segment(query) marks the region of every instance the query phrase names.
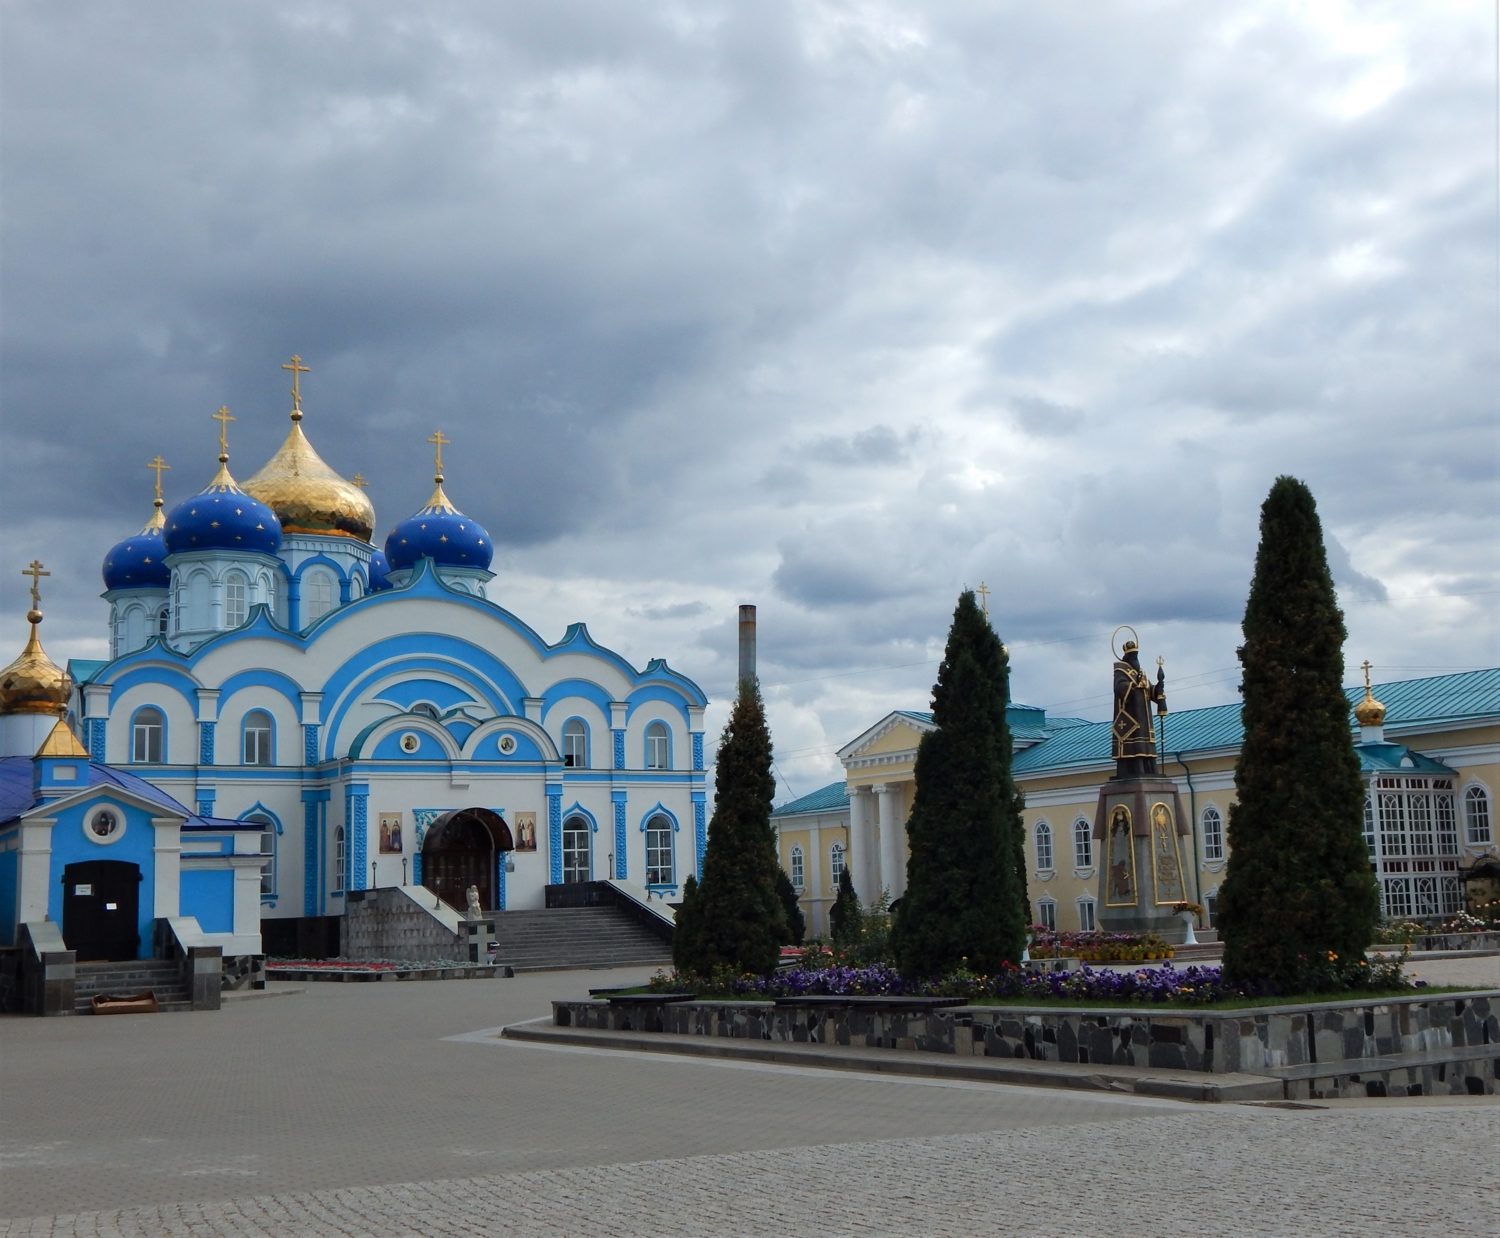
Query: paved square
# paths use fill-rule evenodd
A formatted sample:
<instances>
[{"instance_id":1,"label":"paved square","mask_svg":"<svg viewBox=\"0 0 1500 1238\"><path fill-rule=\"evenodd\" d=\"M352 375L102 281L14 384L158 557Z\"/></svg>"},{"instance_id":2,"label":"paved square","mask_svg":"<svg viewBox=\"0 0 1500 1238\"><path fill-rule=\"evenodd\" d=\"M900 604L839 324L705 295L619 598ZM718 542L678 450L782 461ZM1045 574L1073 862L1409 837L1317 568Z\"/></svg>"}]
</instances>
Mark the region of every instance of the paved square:
<instances>
[{"instance_id":1,"label":"paved square","mask_svg":"<svg viewBox=\"0 0 1500 1238\"><path fill-rule=\"evenodd\" d=\"M1240 1106L1201 1108L1162 1101L526 1046L473 1033L548 1012L548 1000L644 974L578 972L470 982L310 985L301 994L236 1003L220 1013L136 1018L0 1021L7 1070L0 1147L0 1234L769 1234L1194 1232L1263 1234L1490 1233L1500 1231L1493 1191L1482 1190L1500 1145L1500 1109L1492 1101L1359 1103L1296 1111Z\"/></svg>"}]
</instances>

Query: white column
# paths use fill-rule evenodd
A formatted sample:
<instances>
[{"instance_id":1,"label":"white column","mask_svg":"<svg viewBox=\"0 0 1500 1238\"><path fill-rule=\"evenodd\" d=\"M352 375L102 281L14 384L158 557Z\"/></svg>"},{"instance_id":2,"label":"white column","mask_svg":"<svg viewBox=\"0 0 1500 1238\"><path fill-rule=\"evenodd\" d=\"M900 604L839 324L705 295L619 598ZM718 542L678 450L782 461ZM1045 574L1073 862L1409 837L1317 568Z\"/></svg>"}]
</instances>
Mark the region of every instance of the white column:
<instances>
[{"instance_id":1,"label":"white column","mask_svg":"<svg viewBox=\"0 0 1500 1238\"><path fill-rule=\"evenodd\" d=\"M260 878L262 861L259 857L253 858L237 855L230 861L234 876L233 913L233 933L238 936L260 936Z\"/></svg>"},{"instance_id":2,"label":"white column","mask_svg":"<svg viewBox=\"0 0 1500 1238\"><path fill-rule=\"evenodd\" d=\"M803 899L807 936L824 935L826 930L821 922L822 900L826 897L821 872L821 834L817 817L809 828L809 853L806 860L807 866L805 875L806 895Z\"/></svg>"},{"instance_id":3,"label":"white column","mask_svg":"<svg viewBox=\"0 0 1500 1238\"><path fill-rule=\"evenodd\" d=\"M157 918L177 917L180 913L181 844L180 839L181 818L152 818L154 833L154 896L153 915Z\"/></svg>"},{"instance_id":4,"label":"white column","mask_svg":"<svg viewBox=\"0 0 1500 1238\"><path fill-rule=\"evenodd\" d=\"M17 922L42 921L48 918L48 901L51 890L51 834L56 819L35 818L23 821L20 829L19 868Z\"/></svg>"},{"instance_id":5,"label":"white column","mask_svg":"<svg viewBox=\"0 0 1500 1238\"><path fill-rule=\"evenodd\" d=\"M869 788L853 786L850 790L850 828L849 851L845 862L862 903L870 902L878 893L879 867L874 845L873 804Z\"/></svg>"},{"instance_id":6,"label":"white column","mask_svg":"<svg viewBox=\"0 0 1500 1238\"><path fill-rule=\"evenodd\" d=\"M904 888L904 817L901 811L901 791L899 785L879 784L871 789L879 796L880 888L889 891L892 900L898 897Z\"/></svg>"}]
</instances>

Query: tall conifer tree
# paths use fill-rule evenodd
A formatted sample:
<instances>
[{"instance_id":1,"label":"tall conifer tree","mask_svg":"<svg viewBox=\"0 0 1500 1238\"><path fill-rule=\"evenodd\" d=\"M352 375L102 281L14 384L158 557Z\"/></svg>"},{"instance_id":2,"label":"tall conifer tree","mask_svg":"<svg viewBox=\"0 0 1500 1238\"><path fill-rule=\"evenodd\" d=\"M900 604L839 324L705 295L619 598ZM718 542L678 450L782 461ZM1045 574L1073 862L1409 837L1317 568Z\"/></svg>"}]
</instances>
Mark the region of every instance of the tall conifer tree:
<instances>
[{"instance_id":1,"label":"tall conifer tree","mask_svg":"<svg viewBox=\"0 0 1500 1238\"><path fill-rule=\"evenodd\" d=\"M1307 986L1310 967L1326 974L1329 951L1347 965L1363 959L1379 913L1379 894L1362 834L1365 795L1349 722L1350 706L1342 688L1345 627L1330 574L1314 498L1303 482L1287 476L1278 478L1262 508L1259 549L1244 622L1241 648L1244 738L1235 772L1237 800L1228 817L1231 853L1218 904L1218 921L1225 944L1224 969L1229 979L1273 984L1285 990Z\"/></svg>"},{"instance_id":2,"label":"tall conifer tree","mask_svg":"<svg viewBox=\"0 0 1500 1238\"><path fill-rule=\"evenodd\" d=\"M933 697L935 730L922 737L916 760L914 802L907 828L910 844L907 890L900 901L892 936L896 960L902 973L915 979L942 975L967 959L969 968L987 973L1021 957L1028 918L1020 799L1011 774L1012 742L1005 713L1009 697L1007 653L969 590L960 595Z\"/></svg>"},{"instance_id":3,"label":"tall conifer tree","mask_svg":"<svg viewBox=\"0 0 1500 1238\"><path fill-rule=\"evenodd\" d=\"M686 892L677 917L673 946L674 964L680 972L707 976L715 967L729 966L742 973L768 974L775 968L790 931L776 885L780 870L770 818L775 783L771 768L772 748L758 685L749 678L742 683L717 753L715 806L704 856L702 880L690 894Z\"/></svg>"}]
</instances>

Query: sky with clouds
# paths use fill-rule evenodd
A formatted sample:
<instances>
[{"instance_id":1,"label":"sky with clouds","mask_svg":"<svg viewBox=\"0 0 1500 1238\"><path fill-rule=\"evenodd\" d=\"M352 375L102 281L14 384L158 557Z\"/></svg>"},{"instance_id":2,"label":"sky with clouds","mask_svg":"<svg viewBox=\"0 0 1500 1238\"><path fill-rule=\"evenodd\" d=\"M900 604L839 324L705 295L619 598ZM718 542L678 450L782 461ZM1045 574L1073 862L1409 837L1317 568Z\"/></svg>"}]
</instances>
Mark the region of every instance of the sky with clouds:
<instances>
[{"instance_id":1,"label":"sky with clouds","mask_svg":"<svg viewBox=\"0 0 1500 1238\"><path fill-rule=\"evenodd\" d=\"M835 778L837 748L892 708L924 708L957 592L985 581L1021 700L1080 717L1104 716L1111 628L1135 624L1148 659L1164 655L1175 709L1235 699L1235 649L1263 495L1280 472L1305 478L1317 495L1351 632L1349 667L1368 657L1382 680L1495 664L1500 657L1496 405L1500 374L1495 7L1487 3L712 3L297 3L128 5L17 0L1 9L3 239L3 630L20 646L26 561L48 561L46 642L55 656L103 656L102 554L150 515L150 456L165 455L169 502L201 488L213 473L219 404L234 410L231 469L246 478L287 433L286 357L301 353L308 436L333 467L369 477L382 535L427 498L432 430L449 435L448 493L494 534L497 598L553 641L576 619L639 664L662 655L722 701L732 687L736 604L759 605L761 666L786 795Z\"/></svg>"}]
</instances>

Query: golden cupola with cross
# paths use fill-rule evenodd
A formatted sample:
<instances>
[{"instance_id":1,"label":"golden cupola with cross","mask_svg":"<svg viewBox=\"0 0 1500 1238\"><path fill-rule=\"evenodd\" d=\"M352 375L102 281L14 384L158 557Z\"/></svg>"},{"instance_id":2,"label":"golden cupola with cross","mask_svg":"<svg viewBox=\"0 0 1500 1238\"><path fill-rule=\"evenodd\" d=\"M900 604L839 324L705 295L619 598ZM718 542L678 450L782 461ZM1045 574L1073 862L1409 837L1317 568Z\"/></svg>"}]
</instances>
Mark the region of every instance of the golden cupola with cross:
<instances>
[{"instance_id":1,"label":"golden cupola with cross","mask_svg":"<svg viewBox=\"0 0 1500 1238\"><path fill-rule=\"evenodd\" d=\"M311 371L296 355L282 368L292 371L292 429L278 451L259 471L242 484L245 491L271 508L277 515L284 533L344 537L369 542L375 528L375 516L372 504L361 487L345 479L323 461L312 446L301 427L300 376Z\"/></svg>"},{"instance_id":2,"label":"golden cupola with cross","mask_svg":"<svg viewBox=\"0 0 1500 1238\"><path fill-rule=\"evenodd\" d=\"M39 608L39 578L50 575L36 560L22 573L31 577L31 607L27 615L31 631L21 655L0 671L0 716L37 715L56 719L66 714L72 684L68 673L52 661L41 645L38 628L43 616Z\"/></svg>"}]
</instances>

